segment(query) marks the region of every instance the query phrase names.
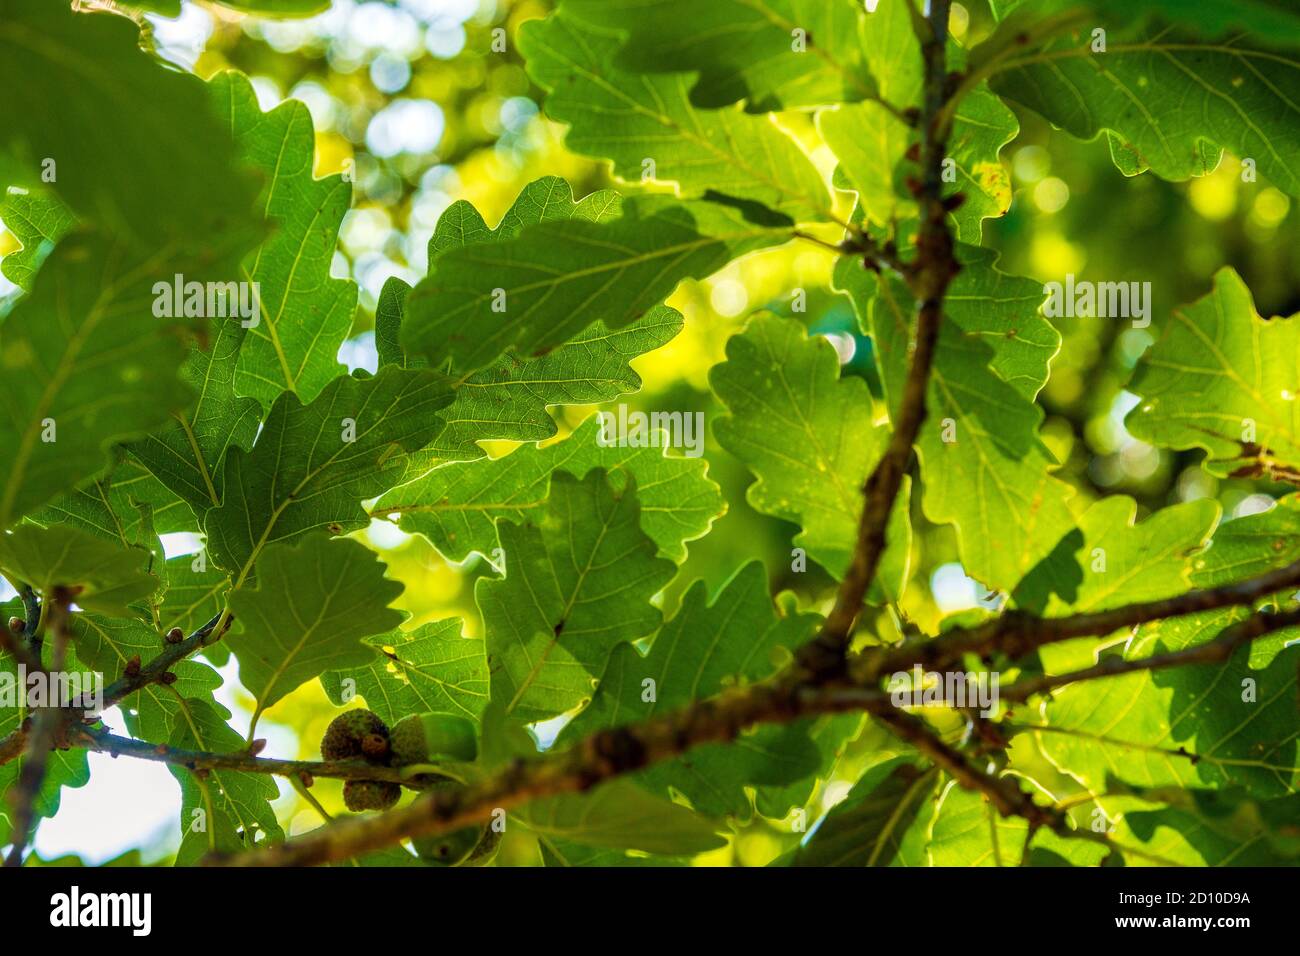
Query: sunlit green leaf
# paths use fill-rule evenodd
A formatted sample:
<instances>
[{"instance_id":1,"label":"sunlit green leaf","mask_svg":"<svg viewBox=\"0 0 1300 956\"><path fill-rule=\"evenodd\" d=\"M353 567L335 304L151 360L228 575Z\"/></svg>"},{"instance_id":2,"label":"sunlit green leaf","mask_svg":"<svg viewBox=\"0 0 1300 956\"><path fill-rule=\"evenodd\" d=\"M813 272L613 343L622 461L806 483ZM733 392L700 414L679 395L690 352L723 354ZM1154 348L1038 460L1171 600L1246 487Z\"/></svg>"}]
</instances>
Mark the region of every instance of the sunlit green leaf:
<instances>
[{"instance_id":1,"label":"sunlit green leaf","mask_svg":"<svg viewBox=\"0 0 1300 956\"><path fill-rule=\"evenodd\" d=\"M303 103L291 99L263 114L251 85L244 75L228 70L210 82L210 94L219 114L235 135L240 156L264 174L266 180L260 200L261 209L273 231L244 261L242 279L258 285L260 310L240 351L235 383L241 394L257 398L267 408L283 390L293 391L303 403L313 400L330 380L343 371L337 360L338 349L350 330L358 296L355 282L331 277L330 270L341 220L351 203L351 184L340 174L318 179L314 176L315 139L310 114Z\"/></svg>"},{"instance_id":2,"label":"sunlit green leaf","mask_svg":"<svg viewBox=\"0 0 1300 956\"><path fill-rule=\"evenodd\" d=\"M618 58L618 65L634 73L701 73L691 92L692 103L714 109L746 98L753 109L794 108L861 99L874 93L874 85L866 66L861 32L864 6L851 0L717 0L706 5L678 0L563 0L562 10L594 24L627 32L628 39ZM795 30L803 31L805 49L797 50Z\"/></svg>"},{"instance_id":3,"label":"sunlit green leaf","mask_svg":"<svg viewBox=\"0 0 1300 956\"><path fill-rule=\"evenodd\" d=\"M819 618L814 615L777 613L761 563L745 564L710 604L705 583L697 581L686 594L677 615L660 630L645 656L627 643L615 648L590 704L561 733L556 745L575 742L598 730L636 722L669 712L735 684L759 680L771 674L778 649L789 652L812 636ZM803 727L792 725L782 728L764 728L728 744L698 748L673 761L653 767L639 776L646 785L666 795L671 789L686 795L696 809L709 816L748 816L750 803L745 785L782 784L806 777L817 770L820 756Z\"/></svg>"},{"instance_id":4,"label":"sunlit green leaf","mask_svg":"<svg viewBox=\"0 0 1300 956\"><path fill-rule=\"evenodd\" d=\"M360 639L391 631L401 622L401 614L387 606L404 590L401 584L384 578L385 567L365 548L354 541L313 536L296 545L278 543L267 548L260 559L257 588L237 591L229 600L236 622L234 631L225 639L240 663L240 680L258 700L258 714L302 684L330 670L344 669L371 661L374 653Z\"/></svg>"},{"instance_id":5,"label":"sunlit green leaf","mask_svg":"<svg viewBox=\"0 0 1300 956\"><path fill-rule=\"evenodd\" d=\"M1143 400L1129 415L1125 424L1136 437L1168 448L1204 448L1207 452L1206 467L1216 474L1243 477L1295 477L1300 472L1300 319L1263 320L1256 312L1249 290L1234 271L1225 268L1216 275L1213 292L1193 304L1175 309L1162 337L1144 356L1129 388Z\"/></svg>"},{"instance_id":6,"label":"sunlit green leaf","mask_svg":"<svg viewBox=\"0 0 1300 956\"><path fill-rule=\"evenodd\" d=\"M343 671L332 671L321 678L326 690L336 703L345 703L344 686L363 697L369 709L391 725L404 716L422 713L454 714L476 722L480 720L489 698L489 674L484 640L463 637L461 619L450 619L424 625L410 632L396 631L362 641L372 652L372 657L362 665Z\"/></svg>"},{"instance_id":7,"label":"sunlit green leaf","mask_svg":"<svg viewBox=\"0 0 1300 956\"><path fill-rule=\"evenodd\" d=\"M623 487L629 475L636 481L642 528L663 554L679 562L685 557L685 542L702 536L725 508L718 486L707 478L707 467L701 459L667 455L659 448L599 443L600 420L592 417L565 440L545 447L524 446L503 459L448 464L381 496L371 513L382 516L397 516L402 530L425 535L446 557L461 561L473 551L490 556L497 546L496 519L538 518L544 513L550 475L562 472L581 478L597 467L606 470L616 487Z\"/></svg>"},{"instance_id":8,"label":"sunlit green leaf","mask_svg":"<svg viewBox=\"0 0 1300 956\"><path fill-rule=\"evenodd\" d=\"M492 694L516 720L531 722L563 714L589 696L614 647L654 632L661 620L660 611L648 602L671 578L676 567L655 555L655 545L639 528L640 507L631 481L616 493L602 471L596 470L580 480L559 471L552 477L545 512L519 521L499 519L497 529L506 564L504 579L481 579L475 593L484 621L492 680Z\"/></svg>"},{"instance_id":9,"label":"sunlit green leaf","mask_svg":"<svg viewBox=\"0 0 1300 956\"><path fill-rule=\"evenodd\" d=\"M434 372L385 368L374 378L341 377L332 381L315 401L303 406L292 392L280 395L250 452L236 447L228 452L223 472L224 498L221 507L210 509L204 523L210 556L220 566L237 574L236 583L242 583L265 546L323 529L335 534L358 529L368 522L360 501L386 491L399 477L407 454L424 446L441 430L442 422L434 413L450 401L451 394L443 379Z\"/></svg>"},{"instance_id":10,"label":"sunlit green leaf","mask_svg":"<svg viewBox=\"0 0 1300 956\"><path fill-rule=\"evenodd\" d=\"M70 589L77 604L86 609L129 617L128 605L151 595L158 587L158 579L146 572L150 557L147 551L110 542L69 526L42 527L25 523L10 534L0 536L0 568L10 580L27 583L43 594L51 594L57 586Z\"/></svg>"},{"instance_id":11,"label":"sunlit green leaf","mask_svg":"<svg viewBox=\"0 0 1300 956\"><path fill-rule=\"evenodd\" d=\"M615 64L621 41L617 34L594 29L573 18L555 14L545 20L528 22L521 30L520 45L532 79L549 92L544 106L551 117L570 126L566 142L574 152L612 160L615 173L628 182L658 180L676 183L682 195L747 200L781 212L797 222L827 218L830 199L820 174L793 139L766 118L730 110L699 111L689 100L692 77L684 74L638 74L623 72Z\"/></svg>"}]
</instances>

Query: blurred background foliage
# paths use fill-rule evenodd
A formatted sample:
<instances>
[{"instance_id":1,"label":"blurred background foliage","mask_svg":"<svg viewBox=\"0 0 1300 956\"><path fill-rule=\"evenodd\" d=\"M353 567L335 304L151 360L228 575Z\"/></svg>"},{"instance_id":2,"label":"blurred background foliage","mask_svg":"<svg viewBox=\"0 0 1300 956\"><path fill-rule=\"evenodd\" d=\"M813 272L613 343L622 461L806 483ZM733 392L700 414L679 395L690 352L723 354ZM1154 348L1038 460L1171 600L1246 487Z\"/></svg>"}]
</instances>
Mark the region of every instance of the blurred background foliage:
<instances>
[{"instance_id":1,"label":"blurred background foliage","mask_svg":"<svg viewBox=\"0 0 1300 956\"><path fill-rule=\"evenodd\" d=\"M529 81L513 42L519 23L548 13L549 0L335 0L328 11L307 20L264 20L186 0L178 18L149 15L147 30L158 56L205 78L232 67L250 76L265 110L290 96L306 103L316 125L317 175L350 170L355 178L353 207L344 221L334 271L358 282L361 302L353 334L339 360L374 369L373 310L384 281L395 274L414 284L425 272L426 246L441 213L455 200L468 200L493 224L527 183L549 173L567 179L577 196L618 184L604 165L565 150L564 128L540 116L541 92ZM1021 133L1002 153L1014 190L1009 213L985 224L984 243L1001 252L1001 269L1040 280L1150 281L1153 292L1152 325L1142 330L1118 320L1059 319L1064 341L1043 396L1045 440L1061 462L1060 476L1076 486L1078 511L1101 495L1123 493L1139 500L1139 515L1178 501L1214 496L1228 515L1260 511L1284 489L1247 481L1217 481L1199 468L1200 452L1169 454L1131 438L1122 421L1136 399L1123 389L1139 356L1160 332L1173 309L1207 293L1215 270L1230 264L1247 280L1263 316L1300 312L1298 218L1289 198L1265 181L1243 183L1238 159L1226 155L1213 173L1186 183L1167 183L1149 174L1127 177L1114 166L1105 138L1085 144L1020 111ZM707 389L708 370L723 358L724 344L756 309L797 317L834 343L847 372L873 380L871 342L858 332L848 301L829 288L833 256L808 242L745 257L704 282L685 281L669 302L685 314L686 328L675 341L633 363L646 387L626 400L633 407L705 412L710 422L722 411ZM670 615L686 586L699 577L715 589L747 559L763 558L775 591L790 589L806 607L827 607L834 585L813 563L804 574L791 573L791 541L798 528L755 513L744 501L750 475L711 439L705 449L711 475L723 488L730 507L707 537L691 544L688 561L664 599ZM418 622L461 615L469 633L481 632L473 599L474 581L491 570L479 556L451 566L425 542L380 521L359 536L378 550L407 589L399 604ZM901 613L928 631L947 615L998 603L957 564L952 530L929 525L914 507L913 582ZM336 711L314 681L269 712L270 754L316 758L319 737ZM696 862L764 865L797 840L796 823L754 817L728 846ZM889 756L889 737L865 726L833 780L823 785L806 814L809 823L845 794L862 769ZM173 806L120 842L90 839L105 861L131 844L145 842L144 859L165 861L176 842ZM65 794L65 810L42 830L46 858L88 840L75 821L96 785ZM977 41L991 24L984 0L954 6L953 33L961 41ZM829 178L835 161L803 114L780 117ZM318 812L286 786L279 809L290 833L319 826ZM540 863L534 840L512 827L500 863ZM323 780L314 790L330 813L343 812L338 784ZM899 612L885 609L873 623L879 640L896 638ZM594 409L558 408L562 437ZM229 704L247 713L249 701L228 672ZM139 777L121 799L139 802L149 781ZM493 30L505 29L505 52L493 51ZM0 236L0 255L16 247L11 236ZM538 729L545 742L556 728Z\"/></svg>"}]
</instances>

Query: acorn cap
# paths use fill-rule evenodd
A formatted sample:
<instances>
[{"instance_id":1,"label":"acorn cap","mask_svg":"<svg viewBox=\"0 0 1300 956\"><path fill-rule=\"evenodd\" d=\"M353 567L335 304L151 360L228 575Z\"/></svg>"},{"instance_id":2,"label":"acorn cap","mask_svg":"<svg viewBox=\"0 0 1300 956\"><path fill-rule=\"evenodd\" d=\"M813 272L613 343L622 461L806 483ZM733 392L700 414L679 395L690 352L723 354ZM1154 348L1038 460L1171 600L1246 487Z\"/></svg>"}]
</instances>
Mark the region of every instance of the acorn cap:
<instances>
[{"instance_id":1,"label":"acorn cap","mask_svg":"<svg viewBox=\"0 0 1300 956\"><path fill-rule=\"evenodd\" d=\"M330 723L321 741L321 753L324 760L342 760L364 758L376 762L387 754L373 754L366 752L378 750L373 740L367 745L367 738L375 737L387 740L389 736L388 728L380 718L369 710L359 708L341 714Z\"/></svg>"},{"instance_id":2,"label":"acorn cap","mask_svg":"<svg viewBox=\"0 0 1300 956\"><path fill-rule=\"evenodd\" d=\"M343 796L346 807L353 812L360 812L369 810L382 811L389 809L397 803L401 794L401 788L399 784L383 781L347 780L343 788Z\"/></svg>"}]
</instances>

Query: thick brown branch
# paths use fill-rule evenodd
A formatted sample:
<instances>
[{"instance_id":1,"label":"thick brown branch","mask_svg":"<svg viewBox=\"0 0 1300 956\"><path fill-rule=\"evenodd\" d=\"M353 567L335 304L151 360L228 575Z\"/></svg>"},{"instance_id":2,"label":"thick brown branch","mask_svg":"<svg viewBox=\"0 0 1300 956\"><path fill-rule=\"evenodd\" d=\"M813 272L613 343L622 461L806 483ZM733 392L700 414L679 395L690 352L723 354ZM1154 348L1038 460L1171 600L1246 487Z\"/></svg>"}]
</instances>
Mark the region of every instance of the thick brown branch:
<instances>
[{"instance_id":1,"label":"thick brown branch","mask_svg":"<svg viewBox=\"0 0 1300 956\"><path fill-rule=\"evenodd\" d=\"M673 713L641 723L598 732L568 750L530 759L517 759L489 777L463 789L439 791L423 795L409 805L374 816L353 817L279 845L208 861L220 865L257 866L303 866L347 859L415 837L444 832L488 820L496 808L508 809L541 797L587 790L602 782L679 755L693 746L730 740L755 723L771 721L786 722L803 716L863 709L860 697L847 698L828 689L805 687L797 671L781 679L727 692ZM891 708L887 695L880 693L873 706L882 711Z\"/></svg>"},{"instance_id":2,"label":"thick brown branch","mask_svg":"<svg viewBox=\"0 0 1300 956\"><path fill-rule=\"evenodd\" d=\"M820 714L860 711L874 714L957 779L989 795L998 811L1024 817L1037 826L1048 826L1062 835L1112 844L1089 831L1074 830L1051 810L1037 806L1010 782L989 784L984 773L953 747L930 740L934 735L924 723L894 708L889 692L876 685L879 675L931 660L917 654L931 645L944 648L933 660L953 662L969 651L1005 650L1013 656L1056 639L1107 633L1125 625L1219 607L1244 604L1273 593L1300 576L1300 563L1249 581L1099 613L1043 620L1021 615L1016 622L999 629L999 621L917 645L859 658L870 666L855 668L856 683L832 682L818 685L809 673L796 665L772 682L732 690L651 721L597 733L571 749L528 760L521 759L468 788L423 795L408 806L376 816L351 818L273 848L255 850L214 863L256 866L314 865L357 856L414 837L438 833L487 820L496 808L508 809L541 797L590 789L602 782L676 756L698 745L732 740L745 729L762 722L783 722ZM1300 611L1274 615L1259 615L1216 638L1213 650L1192 649L1178 653L1183 664L1215 657L1229 641L1242 642L1300 619ZM881 661L904 662L882 670ZM1100 673L1074 679L1107 676Z\"/></svg>"}]
</instances>

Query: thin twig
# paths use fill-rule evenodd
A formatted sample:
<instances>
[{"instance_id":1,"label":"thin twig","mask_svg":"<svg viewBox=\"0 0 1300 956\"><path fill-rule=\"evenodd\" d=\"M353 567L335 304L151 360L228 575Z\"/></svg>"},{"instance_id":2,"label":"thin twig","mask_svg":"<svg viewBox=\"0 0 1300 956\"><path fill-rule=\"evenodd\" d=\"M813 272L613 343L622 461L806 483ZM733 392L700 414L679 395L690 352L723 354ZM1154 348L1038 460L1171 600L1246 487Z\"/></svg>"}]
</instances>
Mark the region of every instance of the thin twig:
<instances>
[{"instance_id":1,"label":"thin twig","mask_svg":"<svg viewBox=\"0 0 1300 956\"><path fill-rule=\"evenodd\" d=\"M218 614L196 630L188 637L176 644L168 644L159 655L134 673L126 674L105 688L103 698L103 705L105 709L149 685L160 682L172 666L212 643L221 635L213 635L214 629L222 619L222 615ZM233 615L226 615L222 633L233 621Z\"/></svg>"},{"instance_id":2,"label":"thin twig","mask_svg":"<svg viewBox=\"0 0 1300 956\"><path fill-rule=\"evenodd\" d=\"M1014 610L972 628L955 628L938 637L909 641L893 647L867 649L852 666L855 685L869 685L883 675L908 671L915 665L935 671L959 662L967 654L983 656L999 651L1013 660L1049 644L1080 637L1104 635L1126 627L1220 608L1249 605L1300 583L1300 560L1291 564L1247 580L1211 588L1193 590L1169 598L1120 606L1112 609L1057 618L1042 618Z\"/></svg>"},{"instance_id":3,"label":"thin twig","mask_svg":"<svg viewBox=\"0 0 1300 956\"><path fill-rule=\"evenodd\" d=\"M1073 683L1115 676L1140 671L1152 671L1181 666L1226 662L1239 647L1284 628L1300 624L1300 609L1280 613L1262 613L1254 615L1226 629L1215 639L1195 646L1140 658L1127 659L1117 656L1104 659L1092 666L1065 673L1023 679L999 690L999 698L1004 701L1023 701L1034 695Z\"/></svg>"},{"instance_id":4,"label":"thin twig","mask_svg":"<svg viewBox=\"0 0 1300 956\"><path fill-rule=\"evenodd\" d=\"M941 739L924 721L904 711L895 710L877 715L878 719L901 739L910 744L946 772L961 786L984 794L1003 817L1016 816L1027 820L1033 828L1046 826L1054 830L1069 829L1065 816L1051 808L1038 805L1021 789L1013 778L995 776L976 767L967 756Z\"/></svg>"},{"instance_id":5,"label":"thin twig","mask_svg":"<svg viewBox=\"0 0 1300 956\"><path fill-rule=\"evenodd\" d=\"M74 729L69 736L71 744L115 757L123 756L181 766L193 771L206 770L227 770L274 775L300 781L304 773L315 777L402 783L417 789L424 789L400 767L377 766L358 760L313 761L258 757L245 752L218 753L186 750L115 735L105 731L82 727Z\"/></svg>"}]
</instances>

